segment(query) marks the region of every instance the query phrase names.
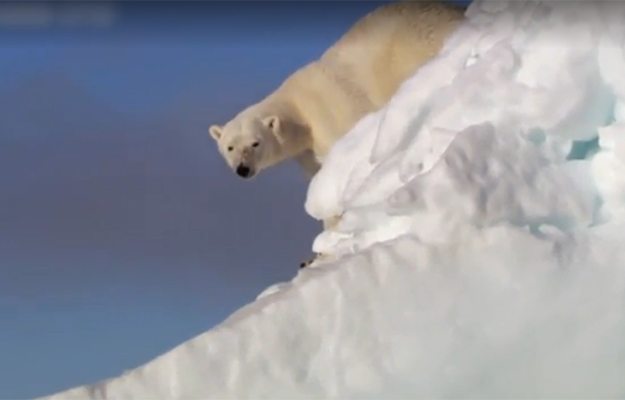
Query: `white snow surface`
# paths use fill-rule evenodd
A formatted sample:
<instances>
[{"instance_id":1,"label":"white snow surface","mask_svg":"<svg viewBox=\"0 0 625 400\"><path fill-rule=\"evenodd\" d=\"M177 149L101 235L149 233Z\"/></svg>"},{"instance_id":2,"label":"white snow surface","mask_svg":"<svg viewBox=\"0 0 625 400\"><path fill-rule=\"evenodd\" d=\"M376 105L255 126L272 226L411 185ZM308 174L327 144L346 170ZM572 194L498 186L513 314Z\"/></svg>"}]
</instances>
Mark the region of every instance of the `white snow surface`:
<instances>
[{"instance_id":1,"label":"white snow surface","mask_svg":"<svg viewBox=\"0 0 625 400\"><path fill-rule=\"evenodd\" d=\"M385 109L363 118L333 149L309 187L306 209L316 219L342 213L343 219L336 229L319 234L313 248L328 255L326 260L300 272L292 281L276 285L220 325L121 377L54 395L48 399L246 399L513 398L612 398L625 396L625 96L625 2L540 2L476 0L467 10L467 19L438 56L407 80Z\"/></svg>"}]
</instances>

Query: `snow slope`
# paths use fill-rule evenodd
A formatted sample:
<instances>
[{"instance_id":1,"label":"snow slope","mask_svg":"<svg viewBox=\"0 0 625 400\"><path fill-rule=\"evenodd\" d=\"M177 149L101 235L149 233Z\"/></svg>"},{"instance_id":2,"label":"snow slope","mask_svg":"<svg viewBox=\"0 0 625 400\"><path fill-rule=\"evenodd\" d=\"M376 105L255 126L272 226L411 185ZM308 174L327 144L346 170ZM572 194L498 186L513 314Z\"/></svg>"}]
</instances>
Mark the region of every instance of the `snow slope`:
<instances>
[{"instance_id":1,"label":"snow slope","mask_svg":"<svg viewBox=\"0 0 625 400\"><path fill-rule=\"evenodd\" d=\"M121 377L55 395L48 399L243 399L472 397L612 398L625 396L625 248L622 244L625 219L625 3L476 1L467 10L468 19L438 57L407 81L385 109L364 118L335 146L310 186L305 209L316 219L343 212L343 219L336 231L319 234L313 248L331 255L326 261L301 272L290 282L277 285L217 327Z\"/></svg>"}]
</instances>

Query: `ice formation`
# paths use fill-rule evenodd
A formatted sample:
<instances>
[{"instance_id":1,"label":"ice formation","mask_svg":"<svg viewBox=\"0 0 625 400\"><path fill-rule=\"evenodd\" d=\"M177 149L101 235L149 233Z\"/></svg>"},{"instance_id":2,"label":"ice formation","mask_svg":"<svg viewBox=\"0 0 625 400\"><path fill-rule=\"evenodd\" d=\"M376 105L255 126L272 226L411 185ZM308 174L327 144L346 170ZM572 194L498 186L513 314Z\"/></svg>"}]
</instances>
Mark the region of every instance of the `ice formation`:
<instances>
[{"instance_id":1,"label":"ice formation","mask_svg":"<svg viewBox=\"0 0 625 400\"><path fill-rule=\"evenodd\" d=\"M313 249L330 255L327 261L300 272L292 281L275 286L220 325L143 366L108 381L63 392L48 399L337 398L574 398L625 397L625 213L625 2L474 1L467 11L468 20L451 38L439 56L406 81L385 109L363 118L331 152L310 186L305 209L316 218L343 214L337 230L320 233Z\"/></svg>"}]
</instances>

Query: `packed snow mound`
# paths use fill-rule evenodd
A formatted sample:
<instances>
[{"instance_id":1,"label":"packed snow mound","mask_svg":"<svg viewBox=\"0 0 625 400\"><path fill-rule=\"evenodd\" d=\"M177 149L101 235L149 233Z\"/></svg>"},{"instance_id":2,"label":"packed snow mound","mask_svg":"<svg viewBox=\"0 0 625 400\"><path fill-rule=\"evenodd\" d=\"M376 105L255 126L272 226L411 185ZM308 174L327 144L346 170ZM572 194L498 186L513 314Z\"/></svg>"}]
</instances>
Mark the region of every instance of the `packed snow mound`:
<instances>
[{"instance_id":1,"label":"packed snow mound","mask_svg":"<svg viewBox=\"0 0 625 400\"><path fill-rule=\"evenodd\" d=\"M621 243L625 224L625 8L624 2L536 2L476 1L467 9L468 18L437 57L407 80L385 109L364 118L333 148L310 187L305 209L316 218L343 215L337 229L319 234L313 248L329 256L287 283L276 285L217 327L119 378L58 394L49 399L150 399L449 398L613 398L625 396L625 248Z\"/></svg>"}]
</instances>

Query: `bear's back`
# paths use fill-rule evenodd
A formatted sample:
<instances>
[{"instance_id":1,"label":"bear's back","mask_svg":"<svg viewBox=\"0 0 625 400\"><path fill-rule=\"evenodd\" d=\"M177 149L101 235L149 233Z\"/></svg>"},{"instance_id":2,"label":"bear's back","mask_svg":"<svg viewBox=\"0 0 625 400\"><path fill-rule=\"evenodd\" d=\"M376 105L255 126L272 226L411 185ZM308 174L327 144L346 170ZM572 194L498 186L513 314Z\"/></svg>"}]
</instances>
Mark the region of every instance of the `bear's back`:
<instances>
[{"instance_id":1,"label":"bear's back","mask_svg":"<svg viewBox=\"0 0 625 400\"><path fill-rule=\"evenodd\" d=\"M335 64L340 64L346 76L362 87L376 107L382 107L397 90L403 81L413 74L416 69L438 54L445 41L464 18L464 8L444 1L399 1L380 7L363 17L330 48L321 56L321 62L328 60Z\"/></svg>"},{"instance_id":2,"label":"bear's back","mask_svg":"<svg viewBox=\"0 0 625 400\"><path fill-rule=\"evenodd\" d=\"M378 8L361 19L316 61L301 68L288 77L271 97L293 104L298 111L299 116L310 128L313 150L318 157L323 158L336 141L346 134L362 117L383 107L403 82L419 67L437 54L447 38L464 17L464 9L447 3L435 1L405 1L394 3Z\"/></svg>"}]
</instances>

